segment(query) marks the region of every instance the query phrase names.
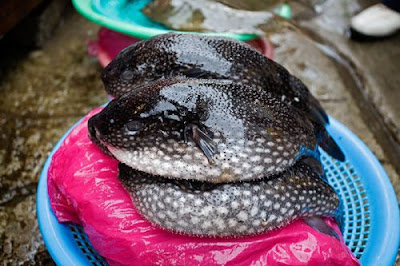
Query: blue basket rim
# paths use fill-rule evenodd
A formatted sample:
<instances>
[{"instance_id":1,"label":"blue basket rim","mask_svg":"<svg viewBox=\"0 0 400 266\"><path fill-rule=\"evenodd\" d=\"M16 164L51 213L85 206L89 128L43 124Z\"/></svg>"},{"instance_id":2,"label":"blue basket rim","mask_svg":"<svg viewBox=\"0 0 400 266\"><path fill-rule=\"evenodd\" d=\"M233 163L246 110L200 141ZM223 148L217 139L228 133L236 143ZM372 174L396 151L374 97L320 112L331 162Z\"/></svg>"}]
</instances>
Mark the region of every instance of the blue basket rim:
<instances>
[{"instance_id":1,"label":"blue basket rim","mask_svg":"<svg viewBox=\"0 0 400 266\"><path fill-rule=\"evenodd\" d=\"M370 233L373 237L372 242L369 238L363 254L360 260L361 265L394 265L400 244L400 210L395 192L390 180L381 164L369 148L355 134L342 124L332 117L329 117L330 124L326 127L328 132L333 135L335 140L345 152L351 145L351 149L356 149L358 156L355 156L354 161L361 163L352 163L358 172L373 173L375 178L373 179L366 177L368 174L360 176L363 184L366 188L366 192L369 198L372 224L379 225L371 228ZM341 135L339 139L334 136L340 131ZM380 203L386 204L375 204L378 197Z\"/></svg>"},{"instance_id":2,"label":"blue basket rim","mask_svg":"<svg viewBox=\"0 0 400 266\"><path fill-rule=\"evenodd\" d=\"M377 223L379 224L379 228L371 228L370 234L376 241L369 241L360 260L362 265L373 265L377 263L381 265L393 265L395 261L399 247L400 241L400 213L395 192L389 179L382 166L374 155L364 143L353 133L342 124L330 116L330 123L327 127L328 132L330 132L338 143L340 147L348 142L352 143L361 156L359 158L368 169L373 172L375 177L371 185L367 190L367 194L373 198L377 196L381 197L378 203L386 203L376 206L375 210L379 210ZM47 176L52 157L72 130L84 119L82 118L70 128L56 144L46 161L41 174L38 186L37 197L37 215L39 223L39 227L46 246L50 254L57 265L87 265L88 260L78 248L71 236L69 227L65 224L59 223L55 215L51 209L47 188ZM340 133L341 137L338 138L334 135ZM371 219L374 219L374 212L371 211L372 215ZM360 177L365 182L365 177Z\"/></svg>"},{"instance_id":3,"label":"blue basket rim","mask_svg":"<svg viewBox=\"0 0 400 266\"><path fill-rule=\"evenodd\" d=\"M50 201L48 196L47 177L52 158L61 145L72 130L83 121L83 117L71 127L56 144L47 159L40 176L37 193L37 215L39 223L39 227L45 244L54 262L58 265L87 265L84 261L87 261L86 257L81 253L77 252L76 243L66 236L70 234L70 230L67 224L59 223L51 208Z\"/></svg>"}]
</instances>

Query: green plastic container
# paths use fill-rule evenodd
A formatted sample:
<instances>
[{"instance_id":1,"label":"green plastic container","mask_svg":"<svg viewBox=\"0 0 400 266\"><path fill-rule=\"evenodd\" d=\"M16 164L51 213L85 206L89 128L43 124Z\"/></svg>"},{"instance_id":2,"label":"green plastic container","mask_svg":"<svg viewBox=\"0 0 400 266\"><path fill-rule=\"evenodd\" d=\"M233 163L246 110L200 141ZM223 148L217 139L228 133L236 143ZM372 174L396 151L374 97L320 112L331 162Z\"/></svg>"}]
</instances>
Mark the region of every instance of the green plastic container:
<instances>
[{"instance_id":1,"label":"green plastic container","mask_svg":"<svg viewBox=\"0 0 400 266\"><path fill-rule=\"evenodd\" d=\"M128 35L142 39L147 39L157 35L169 32L178 32L180 31L173 31L158 23L153 22L142 13L141 10L150 0L125 1L121 0L117 1L113 0L72 0L72 2L77 11L85 17L95 23L115 31ZM223 36L243 41L257 38L257 35L252 34L248 34L218 33L210 32L208 33L196 33L198 34L202 34ZM181 33L195 33L193 32L180 32Z\"/></svg>"}]
</instances>

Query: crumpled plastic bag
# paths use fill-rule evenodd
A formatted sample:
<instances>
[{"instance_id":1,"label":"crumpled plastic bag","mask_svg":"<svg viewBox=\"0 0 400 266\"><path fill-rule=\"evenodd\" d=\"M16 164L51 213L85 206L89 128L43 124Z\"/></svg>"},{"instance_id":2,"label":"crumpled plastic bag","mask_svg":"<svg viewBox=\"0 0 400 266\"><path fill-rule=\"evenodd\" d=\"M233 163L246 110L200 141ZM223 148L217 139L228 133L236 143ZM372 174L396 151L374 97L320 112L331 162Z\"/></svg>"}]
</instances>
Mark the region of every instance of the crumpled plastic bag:
<instances>
[{"instance_id":1,"label":"crumpled plastic bag","mask_svg":"<svg viewBox=\"0 0 400 266\"><path fill-rule=\"evenodd\" d=\"M342 241L340 242L334 238L320 233L309 226L303 220L298 220L283 228L258 236L234 239L216 239L185 236L169 232L152 225L138 214L129 196L117 179L118 172L117 168L118 162L104 154L88 139L87 120L102 109L98 108L88 114L76 128L72 130L61 146L54 155L48 173L48 191L52 209L60 222L74 222L82 225L92 244L99 254L106 258L107 262L112 265L298 265L360 265ZM338 227L332 220L325 220L340 234Z\"/></svg>"}]
</instances>

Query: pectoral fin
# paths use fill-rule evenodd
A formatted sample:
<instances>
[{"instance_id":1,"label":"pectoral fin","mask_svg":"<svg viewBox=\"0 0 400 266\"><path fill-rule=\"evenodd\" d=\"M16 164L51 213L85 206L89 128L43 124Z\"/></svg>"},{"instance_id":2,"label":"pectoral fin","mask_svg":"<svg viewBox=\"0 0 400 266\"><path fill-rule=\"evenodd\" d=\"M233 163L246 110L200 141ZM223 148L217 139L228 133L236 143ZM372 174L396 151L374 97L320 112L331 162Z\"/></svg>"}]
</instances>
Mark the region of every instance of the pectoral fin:
<instances>
[{"instance_id":1,"label":"pectoral fin","mask_svg":"<svg viewBox=\"0 0 400 266\"><path fill-rule=\"evenodd\" d=\"M195 125L191 125L192 133L192 138L193 140L196 144L202 151L207 158L210 164L214 163L213 157L218 151L217 144L203 131L197 126Z\"/></svg>"}]
</instances>

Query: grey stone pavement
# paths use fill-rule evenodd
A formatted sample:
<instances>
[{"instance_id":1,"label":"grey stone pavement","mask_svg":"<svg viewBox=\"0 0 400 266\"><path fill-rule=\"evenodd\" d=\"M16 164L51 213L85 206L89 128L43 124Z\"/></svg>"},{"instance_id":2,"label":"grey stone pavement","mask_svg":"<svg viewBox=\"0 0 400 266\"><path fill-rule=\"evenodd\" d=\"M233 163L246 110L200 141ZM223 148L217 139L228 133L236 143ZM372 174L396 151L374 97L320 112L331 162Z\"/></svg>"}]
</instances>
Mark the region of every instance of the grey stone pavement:
<instances>
[{"instance_id":1,"label":"grey stone pavement","mask_svg":"<svg viewBox=\"0 0 400 266\"><path fill-rule=\"evenodd\" d=\"M7 52L1 51L0 70L0 158L0 260L3 265L47 265L53 263L43 243L36 218L36 189L41 169L51 149L68 128L89 111L107 100L100 79L100 67L96 60L87 55L86 44L87 40L96 38L98 26L89 22L74 12L68 12L54 36L42 49L31 51L8 48ZM359 11L362 6L369 5L374 1L359 1L329 0L317 8L320 13L313 12L301 5L295 5L294 13L296 21L303 31L295 31L286 29L268 36L275 47L275 59L304 81L330 114L344 124L356 134L367 144L383 165L395 188L398 198L400 198L399 160L400 122L400 114L398 102L400 98L400 35L382 42L370 43L356 43L348 40L343 33L352 14Z\"/></svg>"}]
</instances>

